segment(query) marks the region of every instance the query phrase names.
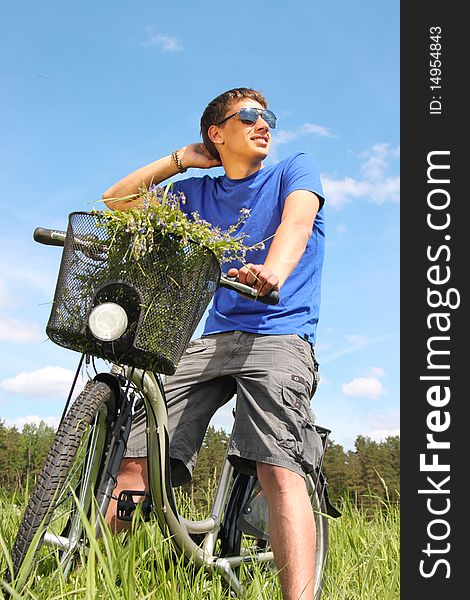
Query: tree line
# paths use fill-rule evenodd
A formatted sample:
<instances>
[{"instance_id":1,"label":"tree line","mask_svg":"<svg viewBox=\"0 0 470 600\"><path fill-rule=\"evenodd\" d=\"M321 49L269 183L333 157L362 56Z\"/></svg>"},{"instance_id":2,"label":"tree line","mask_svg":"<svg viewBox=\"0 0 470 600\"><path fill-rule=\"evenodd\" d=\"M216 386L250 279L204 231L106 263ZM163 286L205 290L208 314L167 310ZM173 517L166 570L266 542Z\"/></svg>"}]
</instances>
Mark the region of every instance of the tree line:
<instances>
[{"instance_id":1,"label":"tree line","mask_svg":"<svg viewBox=\"0 0 470 600\"><path fill-rule=\"evenodd\" d=\"M33 424L25 424L21 432L15 427L7 427L4 422L0 420L0 488L7 493L19 492L32 484L40 471L54 438L55 430L41 421L39 425Z\"/></svg>"},{"instance_id":2,"label":"tree line","mask_svg":"<svg viewBox=\"0 0 470 600\"><path fill-rule=\"evenodd\" d=\"M400 495L400 436L390 436L380 443L364 436L357 436L354 449L346 451L341 445L330 439L324 461L324 470L327 477L329 496L333 503L337 503L346 496L358 506L367 507L382 501L399 503ZM39 425L27 423L20 432L16 427L8 427L0 419L0 488L8 494L21 491L32 485L42 466L55 434L55 430L41 421ZM228 442L227 431L209 426L197 462L192 481L186 489L195 506L206 506L212 487L217 480L225 454Z\"/></svg>"},{"instance_id":3,"label":"tree line","mask_svg":"<svg viewBox=\"0 0 470 600\"><path fill-rule=\"evenodd\" d=\"M366 508L382 502L400 503L400 436L390 436L380 443L364 436L357 436L354 449L346 451L341 445L329 440L324 459L323 470L327 478L329 499L334 503L338 503L347 496L355 505ZM228 442L228 434L222 429L217 430L210 426L199 455L191 484L188 486L188 490L196 505L203 501L207 492L208 482L215 481L224 457Z\"/></svg>"}]
</instances>

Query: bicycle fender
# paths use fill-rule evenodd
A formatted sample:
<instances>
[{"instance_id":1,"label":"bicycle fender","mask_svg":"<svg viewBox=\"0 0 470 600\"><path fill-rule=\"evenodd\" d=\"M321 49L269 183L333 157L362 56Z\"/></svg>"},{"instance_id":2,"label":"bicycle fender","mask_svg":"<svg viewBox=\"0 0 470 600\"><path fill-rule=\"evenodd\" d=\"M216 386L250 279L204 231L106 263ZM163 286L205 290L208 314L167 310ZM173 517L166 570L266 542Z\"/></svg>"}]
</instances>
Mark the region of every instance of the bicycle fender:
<instances>
[{"instance_id":1,"label":"bicycle fender","mask_svg":"<svg viewBox=\"0 0 470 600\"><path fill-rule=\"evenodd\" d=\"M331 502L328 495L328 487L325 476L321 470L319 475L320 481L322 485L323 493L325 501L327 512L328 515L334 518L337 518L343 515Z\"/></svg>"},{"instance_id":2,"label":"bicycle fender","mask_svg":"<svg viewBox=\"0 0 470 600\"><path fill-rule=\"evenodd\" d=\"M110 373L99 373L94 377L94 381L104 382L112 391L116 399L120 398L121 389L118 377Z\"/></svg>"}]
</instances>

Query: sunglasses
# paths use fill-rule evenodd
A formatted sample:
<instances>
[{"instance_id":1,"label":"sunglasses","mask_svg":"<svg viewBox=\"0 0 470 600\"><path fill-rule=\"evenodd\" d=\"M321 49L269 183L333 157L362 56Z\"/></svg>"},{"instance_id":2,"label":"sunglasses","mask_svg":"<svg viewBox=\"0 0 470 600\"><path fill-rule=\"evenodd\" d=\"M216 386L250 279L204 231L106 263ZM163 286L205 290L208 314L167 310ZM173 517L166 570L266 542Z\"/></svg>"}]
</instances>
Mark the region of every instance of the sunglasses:
<instances>
[{"instance_id":1,"label":"sunglasses","mask_svg":"<svg viewBox=\"0 0 470 600\"><path fill-rule=\"evenodd\" d=\"M254 107L244 107L215 124L219 125L225 122L231 118L239 114L241 122L245 124L254 124L258 119L260 115L272 130L276 127L277 116L271 111L266 109L262 109Z\"/></svg>"}]
</instances>

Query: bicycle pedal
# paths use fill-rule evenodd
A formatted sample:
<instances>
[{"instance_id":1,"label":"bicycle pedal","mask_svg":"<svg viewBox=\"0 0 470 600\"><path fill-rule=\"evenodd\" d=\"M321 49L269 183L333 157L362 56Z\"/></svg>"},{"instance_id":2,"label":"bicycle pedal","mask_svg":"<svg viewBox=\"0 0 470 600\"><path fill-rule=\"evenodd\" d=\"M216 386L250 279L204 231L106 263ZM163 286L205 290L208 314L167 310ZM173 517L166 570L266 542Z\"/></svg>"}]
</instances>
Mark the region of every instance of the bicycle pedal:
<instances>
[{"instance_id":1,"label":"bicycle pedal","mask_svg":"<svg viewBox=\"0 0 470 600\"><path fill-rule=\"evenodd\" d=\"M136 509L138 505L141 509L141 515L144 521L148 521L150 519L150 515L152 508L152 502L150 493L142 491L128 490L122 490L119 495L117 503L117 518L123 521L132 521L133 513ZM140 497L144 497L144 501L136 502L133 498L137 496Z\"/></svg>"}]
</instances>

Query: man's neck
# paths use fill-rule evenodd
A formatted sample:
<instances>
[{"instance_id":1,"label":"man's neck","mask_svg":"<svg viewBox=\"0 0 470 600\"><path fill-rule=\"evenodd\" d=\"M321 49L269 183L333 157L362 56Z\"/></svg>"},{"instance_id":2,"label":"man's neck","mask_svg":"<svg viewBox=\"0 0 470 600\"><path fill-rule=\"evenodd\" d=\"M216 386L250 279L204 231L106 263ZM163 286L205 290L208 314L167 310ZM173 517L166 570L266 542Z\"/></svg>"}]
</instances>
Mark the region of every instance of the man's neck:
<instances>
[{"instance_id":1,"label":"man's neck","mask_svg":"<svg viewBox=\"0 0 470 600\"><path fill-rule=\"evenodd\" d=\"M222 159L222 164L224 168L226 175L231 179L242 179L248 177L263 168L263 165L261 161L257 160L253 163L245 162L238 160L229 161Z\"/></svg>"}]
</instances>

